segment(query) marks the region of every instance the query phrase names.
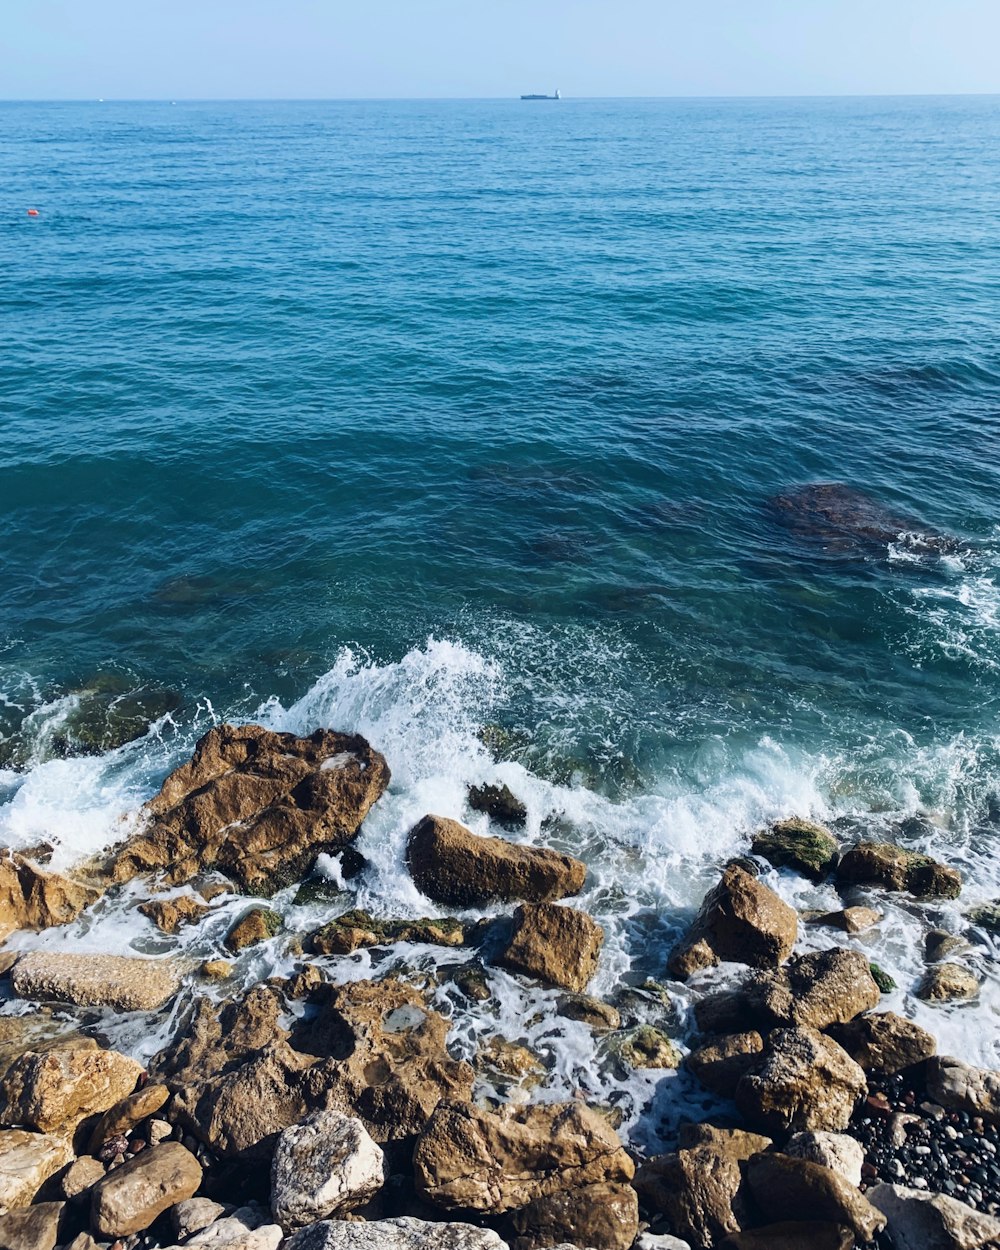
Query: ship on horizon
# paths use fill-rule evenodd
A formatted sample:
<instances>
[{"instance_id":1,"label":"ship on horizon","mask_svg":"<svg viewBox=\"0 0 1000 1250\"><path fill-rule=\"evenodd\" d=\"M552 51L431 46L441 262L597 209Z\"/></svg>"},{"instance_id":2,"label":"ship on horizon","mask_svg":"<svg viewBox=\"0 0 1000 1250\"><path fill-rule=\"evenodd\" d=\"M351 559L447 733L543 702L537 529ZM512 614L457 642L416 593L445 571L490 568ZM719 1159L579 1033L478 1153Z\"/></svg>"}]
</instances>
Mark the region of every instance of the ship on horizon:
<instances>
[{"instance_id":1,"label":"ship on horizon","mask_svg":"<svg viewBox=\"0 0 1000 1250\"><path fill-rule=\"evenodd\" d=\"M561 100L561 93L557 87L553 95L539 94L521 94L521 100Z\"/></svg>"}]
</instances>

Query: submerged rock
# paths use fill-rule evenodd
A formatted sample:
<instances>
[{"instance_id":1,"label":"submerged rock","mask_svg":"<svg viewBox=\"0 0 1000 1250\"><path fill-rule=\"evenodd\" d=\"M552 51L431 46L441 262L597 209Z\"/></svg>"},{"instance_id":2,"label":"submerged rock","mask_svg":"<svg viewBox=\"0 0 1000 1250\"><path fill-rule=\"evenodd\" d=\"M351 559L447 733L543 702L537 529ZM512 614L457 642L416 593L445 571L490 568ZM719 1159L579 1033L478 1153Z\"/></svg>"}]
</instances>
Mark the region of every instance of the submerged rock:
<instances>
[{"instance_id":1,"label":"submerged rock","mask_svg":"<svg viewBox=\"0 0 1000 1250\"><path fill-rule=\"evenodd\" d=\"M864 1015L830 1029L831 1035L866 1072L891 1075L932 1056L936 1050L936 1042L933 1036L916 1024L891 1012Z\"/></svg>"},{"instance_id":2,"label":"submerged rock","mask_svg":"<svg viewBox=\"0 0 1000 1250\"><path fill-rule=\"evenodd\" d=\"M989 1250L1000 1242L1000 1220L982 1213L948 1196L895 1185L879 1184L869 1191L868 1200L886 1217L893 1246L900 1250Z\"/></svg>"},{"instance_id":3,"label":"submerged rock","mask_svg":"<svg viewBox=\"0 0 1000 1250\"><path fill-rule=\"evenodd\" d=\"M507 1244L494 1232L463 1223L433 1223L410 1217L403 1217L364 1224L336 1221L328 1221L317 1223L294 1234L284 1243L283 1250L508 1250Z\"/></svg>"},{"instance_id":4,"label":"submerged rock","mask_svg":"<svg viewBox=\"0 0 1000 1250\"><path fill-rule=\"evenodd\" d=\"M277 1222L288 1230L351 1211L371 1199L384 1184L384 1155L359 1120L331 1110L322 1110L281 1131L271 1165L271 1209Z\"/></svg>"},{"instance_id":5,"label":"submerged rock","mask_svg":"<svg viewBox=\"0 0 1000 1250\"><path fill-rule=\"evenodd\" d=\"M515 912L512 937L500 960L508 969L578 992L584 991L596 969L605 932L589 915L574 908L547 903L521 905Z\"/></svg>"},{"instance_id":6,"label":"submerged rock","mask_svg":"<svg viewBox=\"0 0 1000 1250\"><path fill-rule=\"evenodd\" d=\"M925 855L889 843L859 842L847 851L837 867L836 876L838 884L849 885L856 884L875 885L894 891L907 891L918 897L958 898L961 888L961 878L957 870L942 864Z\"/></svg>"},{"instance_id":7,"label":"submerged rock","mask_svg":"<svg viewBox=\"0 0 1000 1250\"><path fill-rule=\"evenodd\" d=\"M777 822L755 836L751 848L752 852L766 859L774 866L791 868L816 881L822 880L835 866L839 849L838 842L824 826L798 817Z\"/></svg>"},{"instance_id":8,"label":"submerged rock","mask_svg":"<svg viewBox=\"0 0 1000 1250\"><path fill-rule=\"evenodd\" d=\"M181 884L205 869L215 869L234 879L246 893L268 895L308 874L318 854L339 849L355 837L367 813L389 783L389 770L384 758L361 737L320 730L304 738L251 726L222 725L214 727L199 741L191 760L173 772L144 810L147 827L118 850L108 866L111 880L121 882L147 872L162 872L170 882Z\"/></svg>"},{"instance_id":9,"label":"submerged rock","mask_svg":"<svg viewBox=\"0 0 1000 1250\"><path fill-rule=\"evenodd\" d=\"M0 1082L0 1124L30 1126L43 1132L66 1131L88 1116L105 1112L133 1090L143 1071L136 1061L117 1052L101 1050L92 1042L81 1039L77 1042L43 1052L27 1052L12 1062Z\"/></svg>"},{"instance_id":10,"label":"submerged rock","mask_svg":"<svg viewBox=\"0 0 1000 1250\"><path fill-rule=\"evenodd\" d=\"M59 951L37 950L22 955L13 968L11 978L14 991L19 997L40 1001L53 1000L83 1006L108 1007L127 1012L156 1010L177 992L181 983L177 969L168 961L99 954L70 954Z\"/></svg>"},{"instance_id":11,"label":"submerged rock","mask_svg":"<svg viewBox=\"0 0 1000 1250\"><path fill-rule=\"evenodd\" d=\"M863 1071L836 1042L813 1028L776 1029L768 1038L763 1059L757 1070L746 1075L739 1081L735 1096L736 1105L751 1126L773 1134L791 1131L841 1131L847 1128L856 1102L868 1091Z\"/></svg>"},{"instance_id":12,"label":"submerged rock","mask_svg":"<svg viewBox=\"0 0 1000 1250\"><path fill-rule=\"evenodd\" d=\"M665 1032L650 1025L641 1025L630 1031L618 1044L617 1052L623 1061L630 1067L637 1069L675 1069L681 1064L682 1056L676 1044Z\"/></svg>"},{"instance_id":13,"label":"submerged rock","mask_svg":"<svg viewBox=\"0 0 1000 1250\"><path fill-rule=\"evenodd\" d=\"M496 823L513 827L523 827L527 820L527 809L524 803L516 797L506 784L485 784L480 786L471 786L468 791L468 801L471 809L487 814Z\"/></svg>"},{"instance_id":14,"label":"submerged rock","mask_svg":"<svg viewBox=\"0 0 1000 1250\"><path fill-rule=\"evenodd\" d=\"M511 1250L546 1250L560 1243L568 1243L573 1246L599 1247L603 1250L630 1250L639 1231L637 1192L629 1185L600 1183L579 1186L572 1189L540 1197L514 1213L511 1222L519 1235Z\"/></svg>"},{"instance_id":15,"label":"submerged rock","mask_svg":"<svg viewBox=\"0 0 1000 1250\"><path fill-rule=\"evenodd\" d=\"M410 831L406 858L413 880L422 893L446 906L470 907L492 902L518 901L545 902L576 894L583 888L587 866L572 857L547 849L514 844L500 838L478 836L455 821L428 814Z\"/></svg>"},{"instance_id":16,"label":"submerged rock","mask_svg":"<svg viewBox=\"0 0 1000 1250\"><path fill-rule=\"evenodd\" d=\"M146 1229L164 1212L177 1203L193 1196L202 1182L202 1169L195 1157L178 1142L168 1142L145 1150L113 1170L93 1187L91 1202L91 1222L94 1232L109 1238L127 1237Z\"/></svg>"},{"instance_id":17,"label":"submerged rock","mask_svg":"<svg viewBox=\"0 0 1000 1250\"><path fill-rule=\"evenodd\" d=\"M826 552L862 556L873 552L886 555L889 544L901 543L918 555L953 551L959 548L957 540L930 530L915 517L896 512L859 489L844 483L810 483L791 488L772 497L767 505L772 514L793 533L818 543Z\"/></svg>"},{"instance_id":18,"label":"submerged rock","mask_svg":"<svg viewBox=\"0 0 1000 1250\"><path fill-rule=\"evenodd\" d=\"M596 1031L620 1029L622 1023L619 1011L612 1005L600 999L584 994L567 993L559 996L556 1006L556 1013L565 1018L578 1021L587 1025Z\"/></svg>"},{"instance_id":19,"label":"submerged rock","mask_svg":"<svg viewBox=\"0 0 1000 1250\"><path fill-rule=\"evenodd\" d=\"M74 1152L66 1137L11 1129L0 1131L0 1207L10 1209L28 1206L35 1198L45 1181L73 1161Z\"/></svg>"},{"instance_id":20,"label":"submerged rock","mask_svg":"<svg viewBox=\"0 0 1000 1250\"><path fill-rule=\"evenodd\" d=\"M24 856L0 850L0 941L19 929L37 930L69 923L101 896L101 890L39 867Z\"/></svg>"}]
</instances>

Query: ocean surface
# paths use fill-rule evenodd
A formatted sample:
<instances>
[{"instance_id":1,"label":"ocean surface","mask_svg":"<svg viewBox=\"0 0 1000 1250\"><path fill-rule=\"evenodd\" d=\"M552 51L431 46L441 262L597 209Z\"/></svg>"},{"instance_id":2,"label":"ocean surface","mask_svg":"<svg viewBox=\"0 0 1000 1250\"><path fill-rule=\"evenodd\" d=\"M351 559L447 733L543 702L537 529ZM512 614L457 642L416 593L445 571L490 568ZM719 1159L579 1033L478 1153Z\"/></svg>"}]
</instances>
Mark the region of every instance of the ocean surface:
<instances>
[{"instance_id":1,"label":"ocean surface","mask_svg":"<svg viewBox=\"0 0 1000 1250\"><path fill-rule=\"evenodd\" d=\"M427 914L400 861L408 827L429 809L487 828L463 803L467 783L503 778L529 803L528 839L574 850L593 870L582 901L608 928L596 991L663 974L666 950L721 867L765 820L797 813L899 840L960 866L967 880L958 905L880 899L884 924L856 940L899 981L887 1004L926 1023L953 1054L1000 1064L1000 989L994 941L977 930L968 960L986 982L977 1002L944 1010L916 1002L923 932L933 924L964 933L963 911L1000 893L1000 97L761 100L0 104L0 431L0 842L53 845L66 866L120 839L139 805L216 719L237 718L305 732L319 725L364 732L388 757L395 779L357 844L370 860L360 900L386 914ZM575 1087L621 1100L636 1133L653 1140L668 1113L663 1072L625 1077L581 1026L531 1033L529 993L498 972L499 1031L545 1053L552 1097ZM123 900L70 928L15 941L205 955L241 904L225 904L193 938L164 939ZM770 871L765 878L802 907L838 906L835 891ZM291 965L281 941L244 957L247 976ZM317 912L281 899L292 930L312 927ZM453 1005L460 1047L485 1026ZM367 975L368 954L343 962L342 975ZM672 986L671 1008L683 1036L684 992ZM644 1097L656 1090L661 1111L637 1120ZM152 1047L148 1023L121 1043Z\"/></svg>"}]
</instances>

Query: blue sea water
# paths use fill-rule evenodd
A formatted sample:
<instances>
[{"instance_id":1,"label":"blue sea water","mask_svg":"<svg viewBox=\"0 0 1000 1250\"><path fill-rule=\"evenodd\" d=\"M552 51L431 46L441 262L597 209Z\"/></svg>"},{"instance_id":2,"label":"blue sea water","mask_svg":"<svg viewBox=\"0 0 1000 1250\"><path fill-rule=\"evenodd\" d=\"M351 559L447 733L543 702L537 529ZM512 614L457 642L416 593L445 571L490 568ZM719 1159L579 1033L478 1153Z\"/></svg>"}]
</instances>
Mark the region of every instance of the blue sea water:
<instances>
[{"instance_id":1,"label":"blue sea water","mask_svg":"<svg viewBox=\"0 0 1000 1250\"><path fill-rule=\"evenodd\" d=\"M759 100L0 104L0 429L0 718L8 767L0 775L0 829L10 842L57 841L68 858L102 845L215 716L364 730L391 758L395 803L367 835L376 895L419 909L398 881L405 822L433 805L465 819L464 783L496 774L521 785L533 814L528 836L561 840L591 861L597 883L585 900L610 926L606 979L639 967L654 933L664 942L721 863L763 819L796 812L889 832L963 866L971 903L1000 893L1000 220L1000 97ZM86 693L106 685L167 693L147 737L100 757L62 759L55 732ZM881 939L906 991L918 976L916 920L903 908ZM797 489L817 483L844 483L836 524ZM475 735L484 724L503 728L503 762L493 766ZM988 943L979 970L995 985Z\"/></svg>"}]
</instances>

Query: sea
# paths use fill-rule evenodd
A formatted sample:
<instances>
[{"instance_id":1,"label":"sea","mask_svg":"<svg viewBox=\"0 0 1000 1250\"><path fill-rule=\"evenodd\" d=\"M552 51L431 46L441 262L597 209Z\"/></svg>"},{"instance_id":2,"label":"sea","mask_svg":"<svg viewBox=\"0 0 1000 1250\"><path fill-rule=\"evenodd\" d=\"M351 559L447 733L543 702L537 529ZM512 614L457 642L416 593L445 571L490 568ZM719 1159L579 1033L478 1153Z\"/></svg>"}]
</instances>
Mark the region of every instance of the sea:
<instances>
[{"instance_id":1,"label":"sea","mask_svg":"<svg viewBox=\"0 0 1000 1250\"><path fill-rule=\"evenodd\" d=\"M881 98L0 104L0 843L53 849L53 865L68 870L134 829L139 808L210 726L227 718L305 734L320 726L363 733L388 758L394 779L357 840L369 868L341 894L335 856L319 866L332 888L320 903L279 895L287 933L241 957L236 974L248 982L295 966L292 936L355 904L388 916L440 914L411 884L403 860L407 830L428 811L489 828L465 803L468 784L503 781L528 805L527 829L509 836L574 852L591 870L580 900L608 934L593 992L629 999L686 1045L691 990L666 979L665 956L720 870L766 822L793 814L827 822L845 838L887 837L959 867L966 882L955 904L869 894L884 915L877 929L850 939L803 925L802 948L851 942L897 981L883 1004L931 1028L945 1052L1000 1066L998 945L967 913L1000 894L1000 96ZM441 951L399 948L339 960L336 976L383 975L394 959L422 969L464 1055L491 1032L535 1048L547 1075L526 1097L583 1096L616 1105L638 1146L662 1140L689 1091L682 1074L627 1070L609 1041L550 1013L554 994L492 970L492 1003L468 1009L434 973ZM138 882L66 928L16 936L8 944L200 959L212 954L245 900L222 901L205 924L169 939L133 910L145 887ZM925 931L936 926L970 939L962 958L984 981L975 1001L940 1007L917 1000ZM767 868L762 878L803 910L842 906L835 889ZM127 1017L103 1023L114 1042L147 1056L176 1022Z\"/></svg>"}]
</instances>

